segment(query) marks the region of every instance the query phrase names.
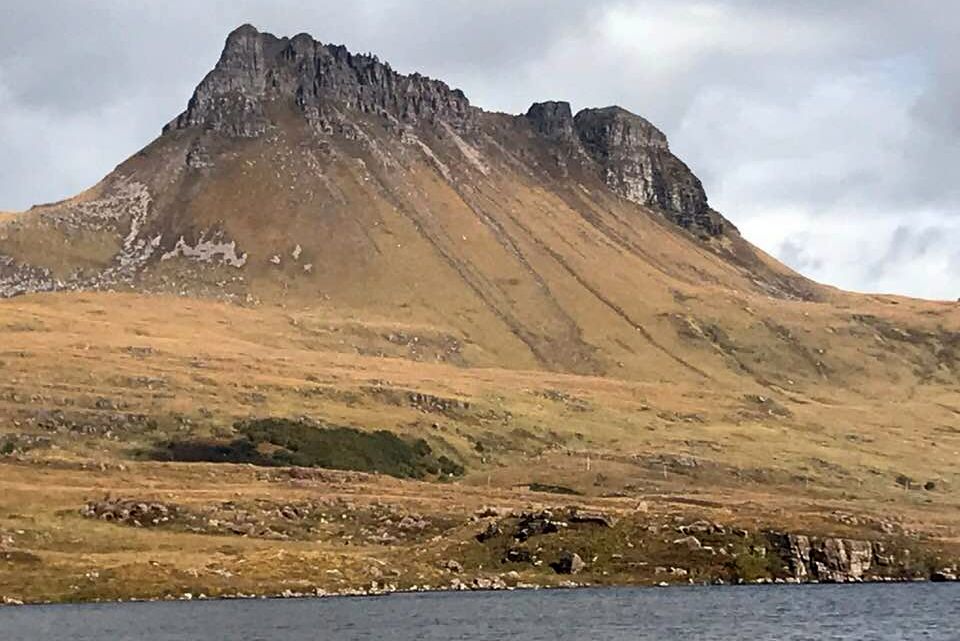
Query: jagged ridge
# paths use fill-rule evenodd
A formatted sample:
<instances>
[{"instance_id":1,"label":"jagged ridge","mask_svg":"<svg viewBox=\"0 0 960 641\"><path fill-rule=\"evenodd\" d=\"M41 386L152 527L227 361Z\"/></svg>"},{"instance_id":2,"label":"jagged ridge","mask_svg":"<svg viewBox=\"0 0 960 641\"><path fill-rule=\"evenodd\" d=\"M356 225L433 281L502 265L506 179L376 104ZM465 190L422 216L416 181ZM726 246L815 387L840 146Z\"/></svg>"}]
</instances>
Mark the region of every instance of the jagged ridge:
<instances>
[{"instance_id":1,"label":"jagged ridge","mask_svg":"<svg viewBox=\"0 0 960 641\"><path fill-rule=\"evenodd\" d=\"M245 24L230 34L217 66L198 86L185 111L167 126L166 130L201 128L241 137L262 136L271 125L266 106L272 100L293 99L305 118L321 133L332 134L340 130L345 110L380 115L392 124L446 123L461 131L472 127L482 110L471 106L463 92L419 74L401 75L374 56L352 54L343 46L322 44L306 34L281 39ZM729 224L709 207L702 184L683 162L671 154L665 135L645 119L619 107L583 110L574 117L568 102L554 101L532 104L525 117L539 134L568 151L571 158L591 163L612 190L632 202L661 209L675 224L707 236L719 236Z\"/></svg>"},{"instance_id":2,"label":"jagged ridge","mask_svg":"<svg viewBox=\"0 0 960 641\"><path fill-rule=\"evenodd\" d=\"M206 128L237 136L258 136L269 127L269 118L265 112L265 102L278 97L293 98L306 117L321 131L331 133L341 110L358 110L408 122L441 120L462 127L467 125L476 111L461 91L449 88L445 83L416 74L401 75L375 56L353 54L343 46L322 44L304 33L286 39L260 32L250 25L243 25L228 36L224 50L214 70L207 75L197 88L185 112L168 125L167 129Z\"/></svg>"}]
</instances>

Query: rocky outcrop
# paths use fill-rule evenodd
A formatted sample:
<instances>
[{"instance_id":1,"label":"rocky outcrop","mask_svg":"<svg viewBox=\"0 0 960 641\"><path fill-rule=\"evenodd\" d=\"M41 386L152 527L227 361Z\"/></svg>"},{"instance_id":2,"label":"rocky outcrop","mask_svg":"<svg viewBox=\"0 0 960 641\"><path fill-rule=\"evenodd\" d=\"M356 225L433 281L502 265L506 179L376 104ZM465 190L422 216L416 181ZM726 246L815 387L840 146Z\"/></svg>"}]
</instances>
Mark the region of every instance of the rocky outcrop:
<instances>
[{"instance_id":1,"label":"rocky outcrop","mask_svg":"<svg viewBox=\"0 0 960 641\"><path fill-rule=\"evenodd\" d=\"M375 56L353 54L342 46L321 44L305 33L289 38L278 38L245 24L229 35L219 62L198 86L185 111L167 126L167 130L193 128L209 129L239 137L253 137L263 134L271 125L266 106L273 100L291 100L318 130L336 132L341 110L353 110L383 116L390 121L409 124L443 122L460 129L470 124L476 112L462 92L448 87L445 83L416 74L401 75Z\"/></svg>"},{"instance_id":2,"label":"rocky outcrop","mask_svg":"<svg viewBox=\"0 0 960 641\"><path fill-rule=\"evenodd\" d=\"M575 140L574 119L569 102L559 101L535 102L528 110L525 117L537 133L551 140L571 142Z\"/></svg>"},{"instance_id":3,"label":"rocky outcrop","mask_svg":"<svg viewBox=\"0 0 960 641\"><path fill-rule=\"evenodd\" d=\"M666 136L648 121L619 107L582 110L573 117L569 103L558 101L533 103L524 117L537 134L550 142L557 164L566 169L569 161L575 159L586 163L589 169L597 172L608 186L621 197L645 206L653 207L663 212L669 220L697 234L711 237L723 233L726 221L708 206L706 195L701 183L685 164L670 152Z\"/></svg>"},{"instance_id":4,"label":"rocky outcrop","mask_svg":"<svg viewBox=\"0 0 960 641\"><path fill-rule=\"evenodd\" d=\"M85 517L140 527L157 526L169 522L176 512L176 508L161 503L107 498L101 501L92 501L87 503L81 511L81 515Z\"/></svg>"},{"instance_id":5,"label":"rocky outcrop","mask_svg":"<svg viewBox=\"0 0 960 641\"><path fill-rule=\"evenodd\" d=\"M118 251L109 265L97 270L80 270L58 279L49 269L19 261L14 257L0 253L0 299L29 293L109 288L130 283L159 247L161 236L147 234L144 229L151 210L152 198L146 186L139 182L120 179L113 187L112 192L99 198L68 203L61 207L36 212L36 218L41 224L62 234L65 244L82 232L116 234L120 241ZM11 234L17 231L16 225L6 228Z\"/></svg>"},{"instance_id":6,"label":"rocky outcrop","mask_svg":"<svg viewBox=\"0 0 960 641\"><path fill-rule=\"evenodd\" d=\"M724 232L724 219L708 206L705 192L700 181L685 164L670 152L666 136L648 121L619 107L608 107L600 109L584 109L574 117L574 127L579 140L589 156L598 164L604 180L610 188L624 198L640 204L659 208L676 224L697 233L714 236Z\"/></svg>"},{"instance_id":7,"label":"rocky outcrop","mask_svg":"<svg viewBox=\"0 0 960 641\"><path fill-rule=\"evenodd\" d=\"M880 542L829 537L819 538L796 534L771 534L770 539L795 578L800 581L841 582L860 581L874 576L887 575L894 564L894 559Z\"/></svg>"}]
</instances>

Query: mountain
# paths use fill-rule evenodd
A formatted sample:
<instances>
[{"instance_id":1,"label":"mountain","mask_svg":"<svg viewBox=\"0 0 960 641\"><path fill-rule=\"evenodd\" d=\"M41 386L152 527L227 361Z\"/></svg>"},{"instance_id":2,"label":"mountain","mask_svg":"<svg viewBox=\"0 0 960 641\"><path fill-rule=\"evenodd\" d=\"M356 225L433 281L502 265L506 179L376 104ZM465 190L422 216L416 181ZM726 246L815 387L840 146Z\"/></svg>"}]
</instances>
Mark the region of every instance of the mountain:
<instances>
[{"instance_id":1,"label":"mountain","mask_svg":"<svg viewBox=\"0 0 960 641\"><path fill-rule=\"evenodd\" d=\"M562 101L537 102L521 115L486 112L439 80L397 73L381 60L301 35L282 39L245 25L230 34L218 63L157 139L76 198L0 217L0 364L0 451L12 455L17 475L0 488L43 523L82 501L79 493L102 487L165 503L156 513L205 514L203 523L238 523L206 502L276 494L297 507L299 482L368 502L390 499L443 523L488 499L519 506L550 499L515 487L575 493L592 507L630 515L641 496L665 522L702 516L758 532L784 531L870 541L879 536L918 537L947 546L957 534L956 452L960 450L960 312L952 303L845 292L807 280L750 244L725 216L711 208L701 182L652 123L618 106L573 111ZM459 495L434 482L408 485L378 477L291 476L289 489L267 473L221 462L342 467L407 476L452 469ZM461 530L445 530L452 556L462 540L481 568L493 553ZM65 599L70 567L44 565L52 585L32 592ZM129 504L88 505L86 516L129 519ZM124 538L110 554L117 567L140 567ZM70 525L91 541L115 531L81 521ZM189 532L244 533L188 520L177 522ZM717 559L702 557L704 576L721 577ZM318 438L300 419L338 427ZM630 567L663 565L652 551ZM617 581L654 579L619 568ZM0 532L19 528L0 508ZM203 537L182 542L212 555ZM764 577L766 562L743 560ZM348 544L324 539L339 555Z\"/></svg>"},{"instance_id":2,"label":"mountain","mask_svg":"<svg viewBox=\"0 0 960 641\"><path fill-rule=\"evenodd\" d=\"M674 332L670 318L649 322L649 314L667 311L664 303L708 287L791 300L814 300L828 294L747 244L729 222L710 208L700 180L670 152L665 135L644 119L619 108L585 109L574 116L566 102L537 103L523 116L488 113L472 106L461 92L419 75L402 76L374 57L350 54L344 47L324 45L304 34L282 40L246 25L232 33L214 70L199 84L185 111L167 125L159 138L77 199L34 209L6 228L0 243L5 262L0 275L0 296L35 291L130 288L150 292L185 292L242 301L327 300L359 314L402 315L404 321L444 325L491 353L489 361L599 374L654 348L672 369L680 362L657 347L661 331Z\"/></svg>"}]
</instances>

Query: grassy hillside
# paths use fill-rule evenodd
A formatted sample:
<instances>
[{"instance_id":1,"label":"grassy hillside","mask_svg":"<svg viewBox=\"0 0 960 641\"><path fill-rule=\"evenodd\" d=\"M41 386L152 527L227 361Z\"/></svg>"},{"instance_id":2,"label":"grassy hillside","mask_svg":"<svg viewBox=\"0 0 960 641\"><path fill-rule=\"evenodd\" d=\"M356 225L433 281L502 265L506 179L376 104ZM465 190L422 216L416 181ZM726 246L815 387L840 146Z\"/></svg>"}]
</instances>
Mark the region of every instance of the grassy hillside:
<instances>
[{"instance_id":1,"label":"grassy hillside","mask_svg":"<svg viewBox=\"0 0 960 641\"><path fill-rule=\"evenodd\" d=\"M264 305L253 308L176 297L86 293L28 296L0 303L3 379L0 392L0 530L7 565L0 565L0 594L29 599L109 598L168 594L303 591L305 586L336 591L384 580L375 567L389 568L391 584L449 583L446 560L461 559L480 577L492 568L491 548L471 538L483 526L470 516L484 504L523 508L577 504L619 516L626 528L710 519L755 532L772 529L871 538L890 530L925 554L958 543L956 452L960 450L954 389L921 373L923 346L873 329L868 338L883 349L846 371L832 365L829 384L798 375L792 387L760 389L755 377L744 372L676 380L587 376L484 365L487 351L463 347L454 360L428 339L444 329L340 319L330 310L297 311ZM243 420L271 417L304 418L366 431L387 430L410 443L425 438L433 452L465 466L464 477L417 482L346 473L291 474L283 468L144 461L142 452L170 442L231 441L244 435ZM174 505L180 514L168 527L140 529L84 518L79 511L106 496ZM585 580L658 582L666 578L615 566L626 544L602 538L624 533L586 530L564 544L608 551ZM857 315L888 313L893 327L905 312L938 319L941 305L864 299ZM334 530L270 515L284 506L348 514L348 524ZM352 542L412 514L441 529L430 535L391 530L391 543ZM708 579L727 571L705 557L682 555L672 561ZM214 521L235 522L240 514L266 533L240 536L208 525ZM546 585L565 580L548 569L517 565L524 581ZM830 333L836 353L862 350L858 332ZM651 540L643 562L662 566L672 555L660 540ZM529 492L530 487L568 489L572 494ZM698 341L678 355L695 363ZM902 385L868 383L896 376ZM443 544L425 545L436 534Z\"/></svg>"}]
</instances>

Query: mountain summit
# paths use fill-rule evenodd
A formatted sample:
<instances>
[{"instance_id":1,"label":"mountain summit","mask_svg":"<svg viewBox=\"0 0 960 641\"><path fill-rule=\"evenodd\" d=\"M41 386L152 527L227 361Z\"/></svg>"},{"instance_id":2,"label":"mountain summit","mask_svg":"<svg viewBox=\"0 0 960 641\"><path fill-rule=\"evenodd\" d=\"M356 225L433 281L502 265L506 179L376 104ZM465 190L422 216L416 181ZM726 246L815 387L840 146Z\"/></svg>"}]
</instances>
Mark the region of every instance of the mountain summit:
<instances>
[{"instance_id":1,"label":"mountain summit","mask_svg":"<svg viewBox=\"0 0 960 641\"><path fill-rule=\"evenodd\" d=\"M292 103L318 135L351 134L353 125L348 114L356 112L378 116L387 129L402 135L406 126L448 126L463 134L482 129L483 112L471 106L465 95L441 82L417 74L401 75L373 56L352 54L344 47L319 43L306 33L283 39L261 32L246 24L231 33L216 68L198 86L186 111L167 126L166 130L199 128L239 137L264 136L275 123L268 114L271 103ZM568 102L546 102L532 105L525 116L537 132L558 145L558 153L581 158L601 175L610 188L628 200L662 209L678 225L711 235L720 235L726 222L709 208L701 183L683 163L669 152L666 136L646 120L619 107L586 109L573 116Z\"/></svg>"}]
</instances>

